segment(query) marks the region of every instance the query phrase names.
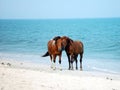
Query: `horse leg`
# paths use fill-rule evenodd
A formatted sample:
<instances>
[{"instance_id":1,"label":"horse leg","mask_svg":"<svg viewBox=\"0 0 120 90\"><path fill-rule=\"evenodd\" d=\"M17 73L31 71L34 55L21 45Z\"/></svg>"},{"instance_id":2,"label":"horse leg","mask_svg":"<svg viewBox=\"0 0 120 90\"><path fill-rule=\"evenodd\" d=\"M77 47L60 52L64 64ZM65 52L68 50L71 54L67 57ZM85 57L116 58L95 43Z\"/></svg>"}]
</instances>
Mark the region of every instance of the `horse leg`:
<instances>
[{"instance_id":1,"label":"horse leg","mask_svg":"<svg viewBox=\"0 0 120 90\"><path fill-rule=\"evenodd\" d=\"M76 66L76 70L78 70L78 65L77 64L78 60L77 59L78 55L75 56Z\"/></svg>"},{"instance_id":2,"label":"horse leg","mask_svg":"<svg viewBox=\"0 0 120 90\"><path fill-rule=\"evenodd\" d=\"M67 52L66 54L67 54L69 66L68 70L70 70L71 66L70 68L71 65L70 64L70 56Z\"/></svg>"},{"instance_id":3,"label":"horse leg","mask_svg":"<svg viewBox=\"0 0 120 90\"><path fill-rule=\"evenodd\" d=\"M70 68L71 66L70 70L73 70L73 61L71 61L71 63Z\"/></svg>"},{"instance_id":4,"label":"horse leg","mask_svg":"<svg viewBox=\"0 0 120 90\"><path fill-rule=\"evenodd\" d=\"M80 69L82 72L82 62L83 54L84 53L80 54Z\"/></svg>"},{"instance_id":5,"label":"horse leg","mask_svg":"<svg viewBox=\"0 0 120 90\"><path fill-rule=\"evenodd\" d=\"M56 55L53 55L53 63L54 61L53 66L53 70L57 69L56 68L55 61L56 63Z\"/></svg>"},{"instance_id":6,"label":"horse leg","mask_svg":"<svg viewBox=\"0 0 120 90\"><path fill-rule=\"evenodd\" d=\"M53 68L53 64L52 57L50 54L51 66L51 68Z\"/></svg>"},{"instance_id":7,"label":"horse leg","mask_svg":"<svg viewBox=\"0 0 120 90\"><path fill-rule=\"evenodd\" d=\"M70 69L73 70L73 63L74 59L71 54L70 65Z\"/></svg>"},{"instance_id":8,"label":"horse leg","mask_svg":"<svg viewBox=\"0 0 120 90\"><path fill-rule=\"evenodd\" d=\"M60 70L62 70L61 63L61 55L59 55L59 62Z\"/></svg>"}]
</instances>

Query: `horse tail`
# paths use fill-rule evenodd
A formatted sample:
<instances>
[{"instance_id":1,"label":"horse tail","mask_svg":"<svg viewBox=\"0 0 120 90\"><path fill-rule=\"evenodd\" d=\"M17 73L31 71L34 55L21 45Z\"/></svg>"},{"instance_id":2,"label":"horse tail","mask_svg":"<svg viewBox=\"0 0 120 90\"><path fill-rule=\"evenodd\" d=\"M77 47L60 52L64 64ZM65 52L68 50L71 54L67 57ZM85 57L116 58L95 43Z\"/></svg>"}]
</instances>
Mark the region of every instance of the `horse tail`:
<instances>
[{"instance_id":1,"label":"horse tail","mask_svg":"<svg viewBox=\"0 0 120 90\"><path fill-rule=\"evenodd\" d=\"M49 55L48 50L42 57L50 56Z\"/></svg>"}]
</instances>

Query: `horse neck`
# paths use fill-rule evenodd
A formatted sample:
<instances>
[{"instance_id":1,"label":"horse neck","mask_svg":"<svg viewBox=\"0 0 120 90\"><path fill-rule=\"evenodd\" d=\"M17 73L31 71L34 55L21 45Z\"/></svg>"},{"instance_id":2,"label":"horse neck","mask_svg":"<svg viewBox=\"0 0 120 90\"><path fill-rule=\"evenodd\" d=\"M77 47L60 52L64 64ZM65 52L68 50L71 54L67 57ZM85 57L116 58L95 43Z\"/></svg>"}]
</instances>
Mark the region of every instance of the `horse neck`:
<instances>
[{"instance_id":1,"label":"horse neck","mask_svg":"<svg viewBox=\"0 0 120 90\"><path fill-rule=\"evenodd\" d=\"M73 48L73 42L71 40L66 46L65 51L69 53L71 51L71 47L73 50L74 46Z\"/></svg>"}]
</instances>

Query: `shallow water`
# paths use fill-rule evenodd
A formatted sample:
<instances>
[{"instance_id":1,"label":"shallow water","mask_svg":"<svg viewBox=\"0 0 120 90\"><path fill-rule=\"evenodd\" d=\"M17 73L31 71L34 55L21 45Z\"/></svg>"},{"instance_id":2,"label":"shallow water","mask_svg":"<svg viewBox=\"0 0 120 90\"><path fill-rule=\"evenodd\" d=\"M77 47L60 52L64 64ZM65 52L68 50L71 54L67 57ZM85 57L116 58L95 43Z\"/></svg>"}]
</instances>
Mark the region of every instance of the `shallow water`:
<instances>
[{"instance_id":1,"label":"shallow water","mask_svg":"<svg viewBox=\"0 0 120 90\"><path fill-rule=\"evenodd\" d=\"M0 53L1 59L6 58L11 59L22 60L26 60L39 63L50 63L49 57L45 58L41 58L41 54L42 56L47 50L47 42L55 36L59 36L57 35L64 36L64 35L68 36L74 40L79 40L83 42L84 44L84 54L83 63L85 70L92 70L107 71L120 72L120 18L106 18L102 19L55 19L31 20L0 20ZM62 65L67 68L68 66L67 59L64 51L63 53L63 58L62 56L63 61Z\"/></svg>"}]
</instances>

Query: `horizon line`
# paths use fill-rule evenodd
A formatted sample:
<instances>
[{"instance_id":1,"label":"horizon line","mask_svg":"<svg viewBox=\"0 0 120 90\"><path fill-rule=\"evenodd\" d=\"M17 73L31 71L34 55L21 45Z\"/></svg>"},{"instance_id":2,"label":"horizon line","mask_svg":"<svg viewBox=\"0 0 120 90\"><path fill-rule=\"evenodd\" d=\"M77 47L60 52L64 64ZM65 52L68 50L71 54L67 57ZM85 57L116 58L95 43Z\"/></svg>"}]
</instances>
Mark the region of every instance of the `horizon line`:
<instances>
[{"instance_id":1,"label":"horizon line","mask_svg":"<svg viewBox=\"0 0 120 90\"><path fill-rule=\"evenodd\" d=\"M85 18L0 18L0 20L56 20L54 19L58 20L57 19L59 20L62 19L60 20L65 19L109 19L116 18L120 18L120 17L87 17Z\"/></svg>"}]
</instances>

